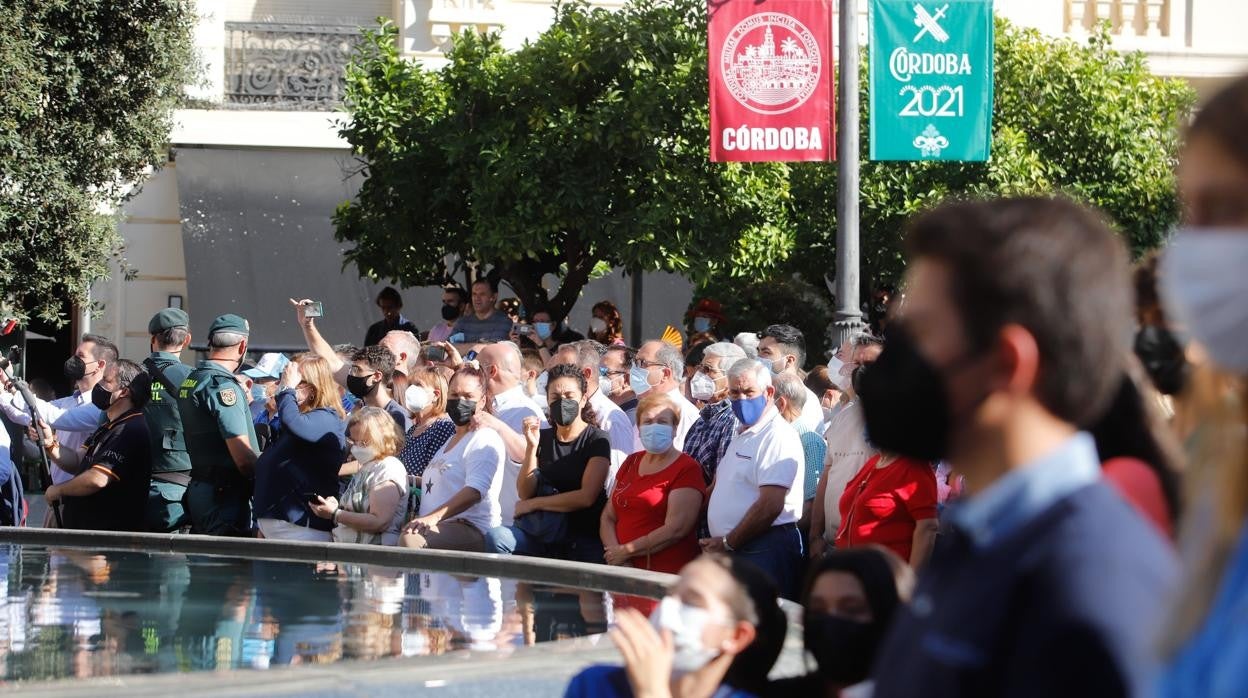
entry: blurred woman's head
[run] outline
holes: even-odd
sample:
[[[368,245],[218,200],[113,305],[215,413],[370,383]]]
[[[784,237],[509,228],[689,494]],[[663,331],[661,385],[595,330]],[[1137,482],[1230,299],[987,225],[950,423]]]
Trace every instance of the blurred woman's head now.
[[[431,367],[422,367],[411,372],[408,377],[408,386],[404,395],[405,406],[417,418],[435,418],[446,414],[446,404],[449,387],[446,380],[441,373]]]
[[[333,373],[325,359],[314,354],[302,354],[295,358],[302,382],[296,387],[296,397],[301,412],[307,412],[314,409],[327,408],[335,411],[339,418],[345,418],[346,414],[342,408],[341,399]]]
[[[718,660],[730,662],[722,682],[737,688],[761,694],[769,673],[783,646],[787,623],[779,604],[775,587],[764,573],[749,562],[723,555],[709,554],[693,560],[681,570],[680,579],[652,615],[652,620],[657,627],[671,631],[676,651],[673,667],[674,671],[684,673],[697,671]]]
[[[1194,341],[1193,362],[1196,366],[1188,391],[1196,405],[1190,467],[1185,474],[1187,528],[1185,537],[1196,550],[1188,570],[1189,577],[1165,636],[1167,649],[1174,652],[1187,641],[1205,619],[1248,516],[1248,446],[1244,437],[1248,412],[1248,303],[1244,302],[1248,289],[1248,171],[1248,77],[1238,78],[1199,109],[1188,131],[1178,170],[1178,184],[1186,227],[1178,232],[1164,254],[1160,271],[1161,296],[1168,315]]]
[[[914,573],[906,563],[889,550],[876,546],[835,551],[818,562],[808,575],[804,601],[804,645],[816,660],[820,675],[827,681],[843,687],[859,683],[868,678],[876,652],[897,609],[909,600],[914,584]]]
[[[622,336],[622,317],[618,309],[612,302],[604,300],[597,303],[591,308],[590,337],[604,343],[608,343]]]

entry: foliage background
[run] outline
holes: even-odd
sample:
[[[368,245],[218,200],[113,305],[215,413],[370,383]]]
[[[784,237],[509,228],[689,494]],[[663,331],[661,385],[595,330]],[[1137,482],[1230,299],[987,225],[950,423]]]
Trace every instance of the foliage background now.
[[[836,167],[829,163],[709,164],[705,8],[703,0],[637,0],[614,14],[575,3],[561,5],[552,29],[517,52],[504,53],[496,40],[468,34],[456,38],[447,69],[430,73],[400,58],[389,30],[374,36],[349,76],[350,117],[341,130],[365,165],[368,178],[358,199],[341,207],[336,217],[339,238],[356,244],[348,257],[366,275],[411,285],[441,283],[455,270],[454,260],[494,270],[530,308],[547,307],[559,318],[571,308],[586,280],[606,266],[679,271],[698,285],[697,295],[722,301],[734,331],[789,319],[806,333],[814,362],[827,350],[832,301],[825,281],[835,275]],[[992,157],[987,163],[868,162],[867,63],[860,76],[862,145],[861,220],[863,299],[875,283],[898,281],[904,268],[900,245],[908,218],[949,198],[1060,192],[1104,210],[1137,254],[1160,244],[1179,216],[1174,177],[1180,126],[1190,115],[1195,93],[1184,82],[1152,76],[1141,54],[1114,51],[1106,27],[1084,44],[1052,38],[996,20]],[[539,286],[543,274],[559,275],[562,285],[552,299]],[[684,310],[662,309],[676,319]]]
[[[36,318],[60,325],[69,320],[62,312],[65,300],[85,306],[91,283],[107,275],[109,261],[123,251],[115,220],[102,212],[116,209],[132,183],[143,179],[148,168],[162,164],[174,107],[196,75],[192,36],[195,18],[192,0],[142,0],[120,3],[93,0],[9,0],[0,4],[0,174],[0,309],[5,317]]]

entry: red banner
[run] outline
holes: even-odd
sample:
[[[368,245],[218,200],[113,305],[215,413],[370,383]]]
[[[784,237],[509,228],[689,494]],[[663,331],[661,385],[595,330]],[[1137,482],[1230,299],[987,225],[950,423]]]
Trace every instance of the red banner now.
[[[828,161],[834,157],[833,106],[833,54],[831,0],[708,0],[711,161]]]

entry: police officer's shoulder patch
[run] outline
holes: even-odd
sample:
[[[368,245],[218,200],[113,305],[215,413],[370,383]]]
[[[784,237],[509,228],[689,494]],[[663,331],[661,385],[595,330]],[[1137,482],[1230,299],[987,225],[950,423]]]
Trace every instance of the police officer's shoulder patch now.
[[[219,398],[222,404],[226,406],[232,406],[236,404],[237,400],[237,395],[234,388],[224,388],[219,393]]]

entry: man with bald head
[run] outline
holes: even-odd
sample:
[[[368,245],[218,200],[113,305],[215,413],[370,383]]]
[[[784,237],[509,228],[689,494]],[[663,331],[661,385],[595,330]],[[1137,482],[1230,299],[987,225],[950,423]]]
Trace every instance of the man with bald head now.
[[[378,344],[391,351],[395,358],[395,364],[392,379],[391,393],[402,401],[408,386],[408,374],[419,365],[421,344],[414,334],[408,331],[400,330],[393,330],[384,335]]]
[[[503,529],[513,524],[515,503],[519,500],[516,483],[527,446],[523,433],[524,418],[534,417],[539,420],[543,429],[548,427],[547,421],[532,399],[524,392],[523,383],[522,353],[513,342],[500,342],[485,346],[479,351],[477,360],[487,380],[488,412],[478,413],[475,426],[495,429],[503,439],[507,452],[500,500]],[[499,542],[487,535],[487,552],[511,552],[505,542]]]
[[[674,437],[674,448],[683,451],[685,437],[699,417],[699,410],[685,398],[681,391],[684,369],[684,358],[677,348],[663,341],[653,340],[645,343],[638,351],[631,367],[629,381],[632,388],[639,398],[651,392],[665,395],[679,407],[679,418]]]

